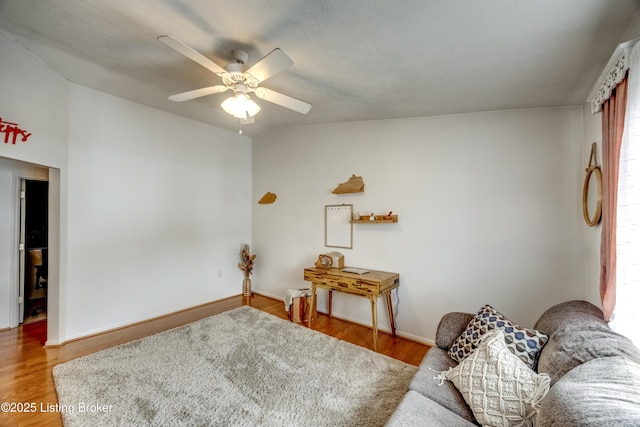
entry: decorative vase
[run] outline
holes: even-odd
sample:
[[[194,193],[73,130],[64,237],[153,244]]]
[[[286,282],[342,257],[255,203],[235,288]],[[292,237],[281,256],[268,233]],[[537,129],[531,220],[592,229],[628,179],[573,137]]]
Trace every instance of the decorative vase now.
[[[246,297],[250,297],[252,296],[251,285],[251,279],[247,277],[245,277],[245,278],[243,281],[243,296]]]

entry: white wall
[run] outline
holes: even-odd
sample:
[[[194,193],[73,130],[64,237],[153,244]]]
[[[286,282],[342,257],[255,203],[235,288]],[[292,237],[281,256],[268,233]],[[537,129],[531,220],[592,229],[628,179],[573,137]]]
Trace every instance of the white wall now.
[[[0,53],[2,57],[0,65],[0,116],[3,120],[15,123],[32,134],[26,142],[18,142],[14,145],[4,143],[4,134],[0,134],[0,156],[58,168],[65,166],[68,116],[67,103],[67,82],[13,40],[10,35],[0,30]]]
[[[49,167],[50,199],[48,344],[58,344],[71,339],[241,293],[242,274],[236,267],[239,246],[251,238],[251,146],[248,138],[207,125],[145,107],[68,83],[15,41],[9,34],[0,31],[0,118],[17,123],[33,134],[27,142],[14,145],[0,143],[0,156]],[[11,284],[6,274],[14,269],[13,259],[0,256],[0,311],[0,329],[6,324],[7,309],[5,305]],[[3,162],[0,166],[0,198],[4,201],[13,190],[14,168]],[[0,231],[0,254],[13,250],[12,226],[4,221]],[[15,205],[7,206],[3,203],[0,207],[0,219],[15,215]]]
[[[237,266],[239,244],[251,241],[251,143],[247,137],[127,101],[76,85],[70,85],[70,106],[68,212],[68,268],[66,339],[113,328],[241,293],[242,274]]]
[[[581,208],[582,128],[582,107],[507,111],[422,118],[328,124],[274,129],[253,139],[253,198],[255,202],[268,190],[279,196],[273,205],[255,205],[253,213],[253,247],[258,256],[253,284],[258,291],[282,298],[286,289],[309,286],[303,279],[302,268],[312,265],[319,253],[332,249],[324,247],[324,204],[352,203],[357,211],[381,213],[392,211],[400,216],[398,224],[354,224],[353,249],[342,249],[347,265],[400,273],[398,328],[403,335],[427,341],[433,340],[438,319],[447,311],[474,311],[487,302],[517,322],[530,327],[544,310],[558,301],[585,297],[586,266]],[[370,325],[370,309],[365,299],[339,294],[334,299],[335,315]],[[364,194],[331,195],[334,187],[353,174],[362,176],[366,185]],[[383,327],[389,327],[382,307],[379,316]],[[318,308],[325,309],[325,295],[321,295]]]
[[[600,223],[593,227],[589,227],[583,220],[586,257],[587,261],[587,294],[585,299],[597,306],[601,307],[601,302],[599,292],[600,260],[600,247],[601,227]],[[581,180],[584,181],[591,151],[591,145],[596,141],[597,147],[598,164],[602,167],[602,113],[592,115],[590,104],[585,104],[583,110],[583,130],[584,134],[582,148],[582,167],[579,171]]]
[[[0,143],[0,156],[49,167],[49,260],[50,266],[48,276],[48,338],[53,341],[59,340],[60,314],[59,309],[61,286],[64,282],[65,266],[57,260],[64,259],[66,250],[66,236],[59,231],[64,228],[66,210],[61,193],[66,177],[68,117],[68,83],[20,45],[7,33],[0,31],[0,94],[0,117],[7,121],[15,123],[32,134],[27,141],[10,144]],[[9,276],[3,276],[0,285],[0,293],[17,296],[18,279],[17,272],[17,255],[14,244],[15,237],[6,235],[16,224],[7,224],[0,240],[10,246],[9,257],[0,257],[0,270],[8,272]],[[15,326],[17,315],[10,300],[2,300],[0,317],[9,316],[11,326]],[[11,198],[8,204],[0,204],[0,216],[7,218],[17,211],[17,199]],[[4,174],[13,173],[6,163],[0,166]]]

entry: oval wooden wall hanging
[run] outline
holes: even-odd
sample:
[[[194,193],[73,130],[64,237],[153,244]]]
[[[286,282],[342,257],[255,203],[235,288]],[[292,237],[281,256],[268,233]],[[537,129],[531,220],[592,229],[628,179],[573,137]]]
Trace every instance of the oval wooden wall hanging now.
[[[594,142],[591,148],[591,152],[588,166],[586,169],[586,174],[583,187],[582,201],[583,205],[583,216],[588,226],[593,227],[599,223],[602,215],[602,198],[603,192],[602,185],[602,173],[600,168],[597,164],[597,156],[596,143]]]

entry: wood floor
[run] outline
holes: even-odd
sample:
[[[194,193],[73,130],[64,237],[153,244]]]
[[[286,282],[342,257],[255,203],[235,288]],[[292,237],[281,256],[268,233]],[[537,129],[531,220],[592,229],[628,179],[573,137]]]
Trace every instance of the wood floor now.
[[[234,297],[184,311],[118,330],[71,342],[60,347],[43,348],[46,338],[46,321],[39,322],[0,332],[0,403],[8,402],[11,410],[28,410],[32,412],[7,412],[5,404],[0,411],[0,426],[62,426],[61,415],[55,409],[57,398],[51,371],[54,366],[72,359],[188,323],[247,304],[282,318],[287,318],[282,301],[254,294],[253,298]],[[372,334],[369,328],[320,314],[313,323],[312,328],[345,341],[370,349],[372,348]],[[428,350],[428,346],[380,332],[378,347],[379,352],[413,365],[418,365]]]

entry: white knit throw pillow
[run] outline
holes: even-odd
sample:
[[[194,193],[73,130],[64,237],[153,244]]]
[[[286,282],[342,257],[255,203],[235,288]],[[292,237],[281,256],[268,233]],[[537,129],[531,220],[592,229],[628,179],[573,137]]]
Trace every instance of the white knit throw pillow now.
[[[530,423],[530,419],[536,415],[542,400],[549,390],[550,380],[548,374],[537,374],[507,348],[504,338],[504,333],[499,329],[485,335],[477,349],[457,366],[442,373],[437,377],[441,383],[446,379],[451,381],[461,393],[473,412],[476,419],[482,426],[520,426]]]

